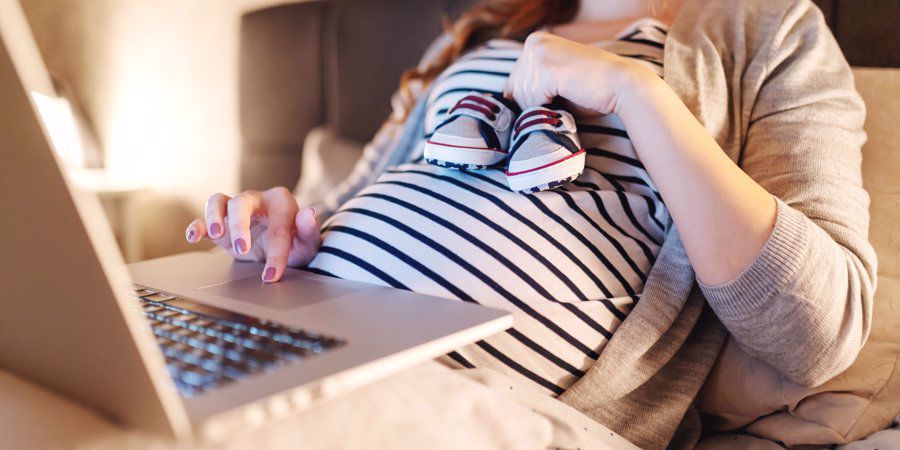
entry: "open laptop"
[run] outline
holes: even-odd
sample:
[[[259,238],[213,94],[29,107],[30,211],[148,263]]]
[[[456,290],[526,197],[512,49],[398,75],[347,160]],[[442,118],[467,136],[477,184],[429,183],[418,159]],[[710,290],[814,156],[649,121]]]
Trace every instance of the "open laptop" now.
[[[513,320],[508,312],[362,283],[345,281],[289,269],[281,282],[268,285],[259,282],[260,264],[235,262],[225,255],[191,253],[125,266],[96,197],[76,190],[68,181],[36,111],[32,93],[53,89],[19,5],[16,0],[0,0],[0,215],[0,367],[55,390],[127,424],[178,436],[203,435],[213,438],[226,436],[229,430],[307,406],[319,398],[336,394],[509,328]]]

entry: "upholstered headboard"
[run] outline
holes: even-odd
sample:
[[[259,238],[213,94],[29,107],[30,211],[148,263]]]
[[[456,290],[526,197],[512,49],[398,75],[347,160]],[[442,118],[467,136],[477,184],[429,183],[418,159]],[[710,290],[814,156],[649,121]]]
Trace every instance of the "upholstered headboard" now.
[[[894,0],[812,0],[819,6],[851,65],[859,67],[900,67],[900,40],[891,37],[900,26],[900,1]]]
[[[390,111],[390,96],[397,88],[402,71],[416,64],[427,47],[442,31],[442,15],[456,16],[471,0],[327,0],[302,2],[251,12],[242,18],[241,28],[239,80],[240,124],[242,136],[241,163],[241,188],[262,188],[274,185],[294,186],[299,175],[301,150],[304,138],[311,129],[322,124],[328,124],[339,136],[361,142],[369,140]]]
[[[414,65],[427,46],[441,31],[442,14],[454,17],[475,0],[314,0],[253,11],[242,18],[241,28],[239,80],[240,124],[242,136],[241,163],[241,184],[244,189],[269,187],[275,185],[295,186],[298,178],[304,138],[311,129],[326,123],[337,136],[359,142],[368,141],[389,112],[389,100],[403,70]],[[900,21],[900,0],[814,0],[822,9],[851,63],[858,66],[900,67],[900,41],[892,37]]]

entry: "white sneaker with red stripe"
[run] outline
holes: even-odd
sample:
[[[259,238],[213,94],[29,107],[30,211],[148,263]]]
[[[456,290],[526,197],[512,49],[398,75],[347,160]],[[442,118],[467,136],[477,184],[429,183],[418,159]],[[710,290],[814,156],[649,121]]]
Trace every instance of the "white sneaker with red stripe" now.
[[[567,111],[555,110],[544,107],[534,107],[523,111],[514,124],[511,144],[506,172],[509,189],[525,194],[546,190],[561,186],[575,179],[583,172],[585,165],[585,152],[580,146],[574,119]]]
[[[506,160],[511,128],[516,113],[509,108],[518,108],[488,95],[473,91],[468,93],[449,111],[447,119],[436,128],[434,134],[425,142],[424,157],[428,163],[444,167],[465,170],[486,169],[500,165]]]

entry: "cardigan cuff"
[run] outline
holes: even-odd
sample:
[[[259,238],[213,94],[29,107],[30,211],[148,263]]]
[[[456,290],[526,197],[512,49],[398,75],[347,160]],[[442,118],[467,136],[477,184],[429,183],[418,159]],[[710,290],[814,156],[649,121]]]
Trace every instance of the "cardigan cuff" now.
[[[794,278],[796,272],[805,265],[816,263],[808,260],[810,255],[809,227],[814,226],[804,214],[792,208],[776,197],[777,211],[775,225],[769,239],[749,266],[733,280],[717,285],[707,285],[698,280],[702,292],[723,321],[741,320],[749,314],[758,314],[761,308],[766,308],[772,293],[782,291]]]

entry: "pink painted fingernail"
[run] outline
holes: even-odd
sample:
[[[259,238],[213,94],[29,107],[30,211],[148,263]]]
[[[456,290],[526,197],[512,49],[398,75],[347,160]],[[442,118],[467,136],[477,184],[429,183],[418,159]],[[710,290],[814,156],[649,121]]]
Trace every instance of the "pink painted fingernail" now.
[[[196,235],[196,231],[193,229],[192,229],[188,232],[187,239],[189,242],[193,242],[194,238]]]
[[[237,250],[239,254],[244,254],[247,252],[247,248],[246,243],[242,238],[238,238],[234,240],[234,246]]]
[[[216,237],[220,236],[221,230],[221,225],[218,223],[213,223],[210,227],[210,232],[211,236]]]
[[[316,228],[317,220],[317,211],[313,208],[309,208],[311,212],[307,215],[303,216],[307,218],[302,219],[302,227],[306,229],[306,231],[310,231]]]
[[[265,269],[264,273],[263,280],[267,282],[271,282],[274,281],[276,271],[274,267],[269,267]]]

